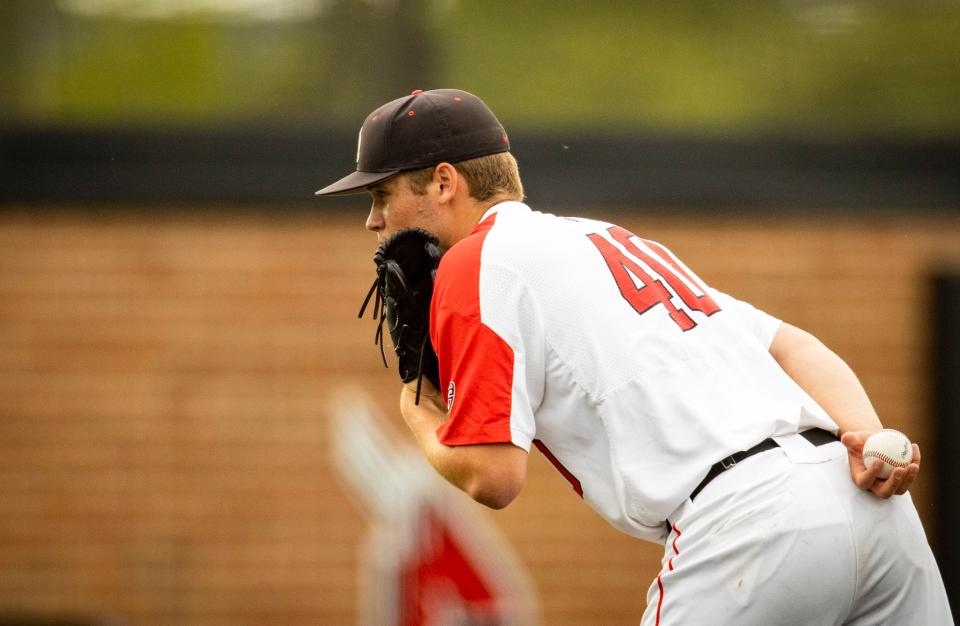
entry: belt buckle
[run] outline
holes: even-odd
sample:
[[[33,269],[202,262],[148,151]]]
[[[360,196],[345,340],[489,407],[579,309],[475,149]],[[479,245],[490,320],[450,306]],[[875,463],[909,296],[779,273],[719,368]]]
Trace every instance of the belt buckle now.
[[[736,459],[732,455],[721,460],[720,463],[724,470],[728,470],[734,467],[737,463]]]

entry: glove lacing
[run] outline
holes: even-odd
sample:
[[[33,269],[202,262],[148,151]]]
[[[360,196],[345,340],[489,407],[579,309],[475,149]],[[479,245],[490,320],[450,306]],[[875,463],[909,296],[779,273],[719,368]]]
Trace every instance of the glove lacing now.
[[[388,367],[384,349],[383,328],[386,316],[386,304],[383,294],[385,282],[385,265],[380,265],[377,269],[377,275],[363,302],[358,314],[358,319],[362,317],[371,298],[376,294],[374,301],[372,318],[376,321],[379,311],[379,321],[375,334],[374,343],[379,346],[384,366]],[[419,405],[422,384],[424,352],[429,335],[425,333],[421,344],[418,362],[415,404]],[[399,332],[397,344],[394,348],[395,353],[399,356],[402,334],[407,327],[405,323]]]
[[[357,317],[361,319],[372,296],[376,293],[372,316],[374,320],[377,320],[379,311],[380,320],[376,328],[374,340],[375,345],[379,345],[382,358],[385,367],[388,367],[383,346],[383,326],[385,315],[385,303],[382,298],[383,286],[382,269],[378,266],[377,275],[363,302]]]

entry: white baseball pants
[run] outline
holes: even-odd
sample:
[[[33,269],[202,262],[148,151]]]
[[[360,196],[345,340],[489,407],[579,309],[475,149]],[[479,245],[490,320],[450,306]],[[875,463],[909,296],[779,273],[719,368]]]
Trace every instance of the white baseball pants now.
[[[687,500],[670,518],[673,529],[666,541],[661,573],[649,588],[642,626],[666,626],[716,624],[779,626],[857,625],[936,626],[953,624],[942,579],[909,494],[884,500],[857,488],[850,477],[845,446],[837,442],[816,447],[798,435],[776,438],[781,447],[755,455],[715,478],[694,500]]]

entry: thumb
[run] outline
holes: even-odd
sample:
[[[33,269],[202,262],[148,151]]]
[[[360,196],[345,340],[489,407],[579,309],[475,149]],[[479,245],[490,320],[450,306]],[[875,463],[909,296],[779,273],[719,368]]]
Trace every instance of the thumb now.
[[[869,431],[854,431],[843,433],[841,437],[841,441],[848,449],[856,451],[861,451],[864,444],[871,434]]]

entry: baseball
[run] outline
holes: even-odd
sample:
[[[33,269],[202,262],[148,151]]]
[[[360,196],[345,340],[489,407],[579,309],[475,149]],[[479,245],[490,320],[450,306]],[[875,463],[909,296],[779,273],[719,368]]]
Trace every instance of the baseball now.
[[[911,463],[913,458],[912,444],[904,434],[896,430],[890,429],[884,429],[868,437],[864,445],[862,455],[865,467],[870,467],[876,458],[883,461],[885,465],[877,476],[882,479],[887,479],[894,467],[904,467]]]

